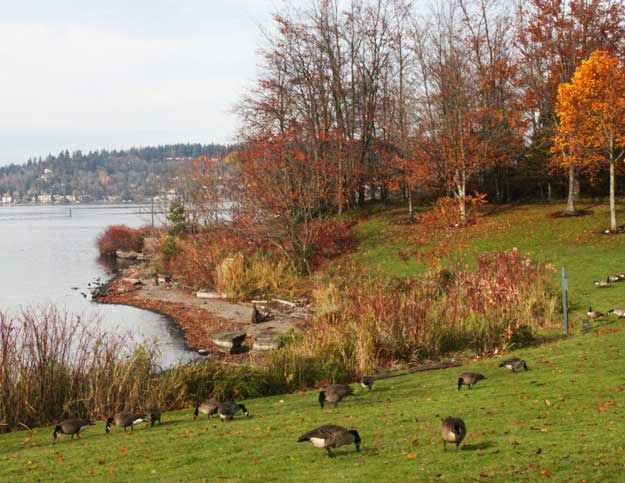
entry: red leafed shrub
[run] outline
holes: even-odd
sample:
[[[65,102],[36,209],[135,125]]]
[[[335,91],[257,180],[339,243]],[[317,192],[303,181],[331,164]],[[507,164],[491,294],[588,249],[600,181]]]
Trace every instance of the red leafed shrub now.
[[[172,275],[183,284],[196,289],[215,287],[215,270],[222,261],[233,253],[244,252],[248,246],[244,241],[234,235],[231,231],[224,228],[215,228],[193,236],[186,237],[178,242],[176,252],[167,263],[166,271]]]
[[[354,223],[343,222],[334,219],[330,219],[320,223],[317,235],[315,240],[313,254],[311,258],[311,267],[318,267],[323,261],[331,259],[352,249],[356,242],[352,228]]]
[[[141,251],[143,247],[143,242],[145,237],[149,231],[149,228],[132,228],[125,225],[110,225],[100,234],[96,240],[96,245],[101,255],[113,255],[117,250],[130,251]]]
[[[549,267],[535,262],[515,250],[485,255],[478,259],[476,271],[462,267],[455,271],[433,271],[421,277],[410,280],[387,281],[368,278],[344,286],[326,285],[313,292],[317,314],[315,325],[304,337],[303,353],[323,352],[327,360],[336,359],[353,375],[363,374],[398,361],[425,358],[459,350],[471,349],[477,353],[487,352],[523,343],[532,330],[550,325],[556,320],[557,300],[549,285],[551,276]]]

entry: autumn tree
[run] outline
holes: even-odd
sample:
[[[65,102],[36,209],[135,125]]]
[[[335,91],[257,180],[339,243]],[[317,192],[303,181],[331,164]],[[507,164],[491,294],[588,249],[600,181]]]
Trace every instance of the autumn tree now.
[[[546,159],[551,151],[551,142],[558,124],[555,108],[558,85],[570,81],[577,65],[597,49],[602,48],[614,53],[623,52],[625,33],[625,4],[620,0],[526,0],[518,3],[517,22],[517,43],[522,61],[525,99],[532,127],[532,152],[539,153]],[[575,213],[576,157],[571,157],[563,163],[558,159],[558,165],[566,169],[568,180],[567,213]],[[557,156],[568,156],[567,151],[560,151]]]
[[[419,123],[422,130],[416,138],[415,147],[431,168],[440,178],[457,202],[460,224],[466,223],[467,185],[475,176],[498,163],[508,164],[521,147],[522,123],[518,100],[519,96],[514,80],[516,67],[511,54],[508,18],[496,9],[501,5],[483,0],[467,1],[459,0],[440,7],[436,16],[417,31],[416,54],[418,60],[419,92]]]
[[[617,229],[615,202],[615,165],[623,157],[625,145],[625,67],[617,57],[603,50],[598,50],[577,67],[571,82],[561,84],[558,89],[556,113],[560,121],[555,139],[555,148],[560,151],[568,151],[577,154],[577,158],[591,167],[595,164],[608,164],[610,179],[610,227],[613,232]]]
[[[325,206],[330,201],[334,180],[332,165],[326,158],[312,156],[308,151],[307,137],[297,126],[275,135],[268,135],[247,143],[237,154],[238,175],[234,182],[232,193],[236,203],[234,211],[233,228],[253,242],[268,245],[286,257],[302,273],[310,273],[310,261],[327,212]]]

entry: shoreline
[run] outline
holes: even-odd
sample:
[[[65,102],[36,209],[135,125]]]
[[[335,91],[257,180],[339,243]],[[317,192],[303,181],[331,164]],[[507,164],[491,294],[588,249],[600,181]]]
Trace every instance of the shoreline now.
[[[151,277],[147,277],[145,271],[145,263],[136,263],[125,268],[120,268],[114,276],[94,293],[93,300],[97,303],[128,306],[153,312],[171,319],[180,329],[189,350],[211,355],[221,360],[239,361],[246,358],[254,347],[254,343],[257,338],[278,337],[293,330],[300,331],[306,326],[309,319],[294,317],[287,313],[274,311],[275,317],[269,321],[256,324],[251,323],[252,305],[233,303],[223,299],[199,299],[194,293],[178,287],[170,282],[156,284]],[[215,344],[212,336],[224,332],[245,332],[244,352],[237,354],[231,354],[225,349]],[[262,351],[254,351],[255,355]]]

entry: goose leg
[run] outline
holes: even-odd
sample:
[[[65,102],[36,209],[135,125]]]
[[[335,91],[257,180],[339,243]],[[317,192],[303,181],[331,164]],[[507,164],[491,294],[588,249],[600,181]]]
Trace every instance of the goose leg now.
[[[333,456],[333,455],[330,448],[328,447],[326,448],[328,456],[328,457],[332,458]]]
[[[444,451],[446,451],[446,441],[445,440],[443,441],[444,445]]]

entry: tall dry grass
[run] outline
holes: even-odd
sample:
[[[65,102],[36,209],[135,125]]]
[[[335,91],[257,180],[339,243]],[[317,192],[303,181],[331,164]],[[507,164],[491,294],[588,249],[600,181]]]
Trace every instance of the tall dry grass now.
[[[147,345],[135,345],[126,337],[107,335],[101,328],[97,319],[87,320],[78,316],[72,316],[53,307],[36,309],[25,309],[18,315],[12,317],[0,311],[0,425],[5,429],[20,427],[31,427],[69,415],[94,418],[104,416],[124,408],[132,409],[146,407],[155,394],[154,389],[157,366],[158,354],[154,347]]]
[[[215,288],[233,301],[248,300],[255,297],[261,297],[271,295],[291,295],[298,282],[297,276],[291,264],[284,260],[275,260],[265,255],[257,254],[246,256],[240,252],[225,259],[215,269]]]
[[[377,278],[364,278],[358,283],[339,288],[331,284],[315,292],[315,306],[320,308],[314,326],[301,341],[297,350],[303,355],[317,355],[334,361],[353,377],[401,361],[420,360],[466,349],[479,353],[520,343],[536,329],[548,326],[556,319],[557,300],[549,288],[549,273],[546,267],[513,250],[479,257],[476,270],[463,269],[454,271],[432,272],[418,279],[388,283]]]
[[[156,404],[163,410],[179,409],[209,397],[232,399],[256,397],[286,392],[320,383],[328,372],[328,365],[308,356],[301,356],[291,348],[271,355],[261,364],[250,363],[233,365],[210,360],[203,360],[162,370],[158,365],[159,355],[154,345],[134,342],[127,336],[112,336],[105,333],[97,319],[89,320],[67,314],[54,307],[27,309],[13,317],[0,311],[0,431],[29,428],[57,421],[66,417],[105,418],[120,410],[146,411]]]

